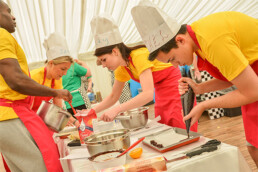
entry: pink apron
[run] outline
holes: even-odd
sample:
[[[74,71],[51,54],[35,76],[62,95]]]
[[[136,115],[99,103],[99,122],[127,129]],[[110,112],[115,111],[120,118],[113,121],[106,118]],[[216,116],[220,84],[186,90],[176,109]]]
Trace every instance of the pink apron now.
[[[12,107],[15,112],[24,124],[37,144],[42,155],[48,172],[62,172],[63,170],[60,163],[58,150],[54,141],[51,134],[50,134],[49,130],[40,117],[34,112],[30,109],[31,102],[31,98],[29,95],[26,99],[13,101],[8,100],[4,99],[0,99],[0,106],[11,107]],[[32,162],[33,164],[33,159]]]
[[[35,96],[33,102],[32,110],[35,112],[37,112],[38,109],[40,105],[43,100],[46,101],[48,101],[54,97],[47,97],[39,96]],[[44,70],[44,77],[42,85],[44,85],[46,78],[47,71],[45,67]],[[51,84],[51,88],[54,88],[55,84],[55,80],[53,79],[52,78]]]
[[[244,105],[241,107],[242,111],[243,121],[245,130],[246,140],[251,144],[257,148],[258,148],[258,101],[255,102],[247,105]],[[202,59],[200,55],[196,52],[198,56],[198,66],[200,70],[205,70],[209,72],[212,76],[220,80],[227,81],[228,81],[220,72],[216,67],[209,63],[206,59],[204,60]],[[191,27],[187,25],[187,30],[189,34],[197,46],[201,49],[198,42],[195,34]],[[256,73],[258,76],[258,61],[256,61],[251,65],[250,65]]]
[[[161,120],[158,122],[174,127],[176,127],[185,129],[186,127],[184,121],[183,123],[182,110],[182,106],[180,97],[178,89],[178,81],[181,77],[181,74],[179,68],[172,67],[168,67],[168,68],[158,71],[152,72],[154,82],[155,92],[155,116],[161,116]],[[133,80],[139,82],[139,80],[135,79],[131,71],[126,67],[125,68]],[[197,122],[191,127],[191,131],[197,132],[197,128],[198,124]],[[129,57],[130,63],[134,66],[132,62],[131,57]]]

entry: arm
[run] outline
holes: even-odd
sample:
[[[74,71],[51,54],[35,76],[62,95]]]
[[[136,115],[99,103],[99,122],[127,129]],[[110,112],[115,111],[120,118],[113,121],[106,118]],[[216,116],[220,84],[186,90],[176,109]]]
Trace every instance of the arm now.
[[[201,94],[210,92],[224,89],[229,87],[232,86],[232,83],[230,82],[219,80],[215,78],[212,79],[208,81],[200,83],[200,84],[195,83],[192,79],[184,77],[183,77],[178,81],[179,83],[179,91],[180,95],[184,94],[188,89],[188,83],[191,86],[196,94]]]
[[[153,99],[154,91],[154,86],[152,72],[150,68],[145,70],[140,74],[140,77],[139,77],[143,92],[138,95],[132,99],[118,106],[116,106],[113,108],[105,112],[100,118],[101,119],[105,121],[111,121],[121,112],[122,112],[144,105],[149,102]]]
[[[257,92],[258,84],[258,78],[252,68],[248,65],[236,78],[231,81],[231,83],[235,85],[237,89],[225,95],[212,99],[205,101],[200,103],[196,106],[193,109],[184,119],[185,120],[186,120],[192,117],[192,124],[198,120],[202,113],[205,109],[214,108],[231,108],[236,107],[254,102],[258,100],[258,90]]]
[[[7,59],[0,60],[0,73],[3,77],[8,86],[12,89],[22,94],[36,96],[51,96],[55,97],[62,98],[69,101],[73,98],[72,97],[68,90],[62,90],[64,89],[57,90],[49,88],[45,86],[43,86],[37,83],[29,77],[23,73],[21,69],[17,60],[15,59],[9,58],[5,58]]]
[[[115,104],[118,100],[122,92],[124,86],[124,82],[120,82],[116,80],[115,80],[112,90],[111,94],[106,97],[102,102],[95,107],[93,108],[96,112],[97,113],[102,111],[106,109]]]
[[[74,59],[74,61],[83,67],[87,69],[87,73],[86,73],[85,77],[87,77],[91,76],[91,72],[90,69],[86,63],[80,60],[76,59]]]

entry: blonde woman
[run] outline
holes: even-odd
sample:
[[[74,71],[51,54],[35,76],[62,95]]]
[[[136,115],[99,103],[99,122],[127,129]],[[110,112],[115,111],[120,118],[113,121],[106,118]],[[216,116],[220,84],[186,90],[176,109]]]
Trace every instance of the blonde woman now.
[[[66,75],[67,71],[73,63],[73,59],[70,55],[68,47],[66,41],[65,37],[57,33],[52,33],[44,42],[44,46],[46,50],[47,59],[46,64],[45,66],[31,71],[31,76],[33,80],[42,85],[55,89],[63,89],[62,82],[62,76]],[[62,99],[55,97],[45,97],[41,96],[41,97],[37,96],[36,98],[35,96],[32,105],[32,110],[36,112],[37,112],[38,109],[43,100],[46,101],[53,99],[53,103],[58,106],[62,108],[63,102],[62,104]],[[71,118],[69,123],[74,123],[77,121],[73,118]]]

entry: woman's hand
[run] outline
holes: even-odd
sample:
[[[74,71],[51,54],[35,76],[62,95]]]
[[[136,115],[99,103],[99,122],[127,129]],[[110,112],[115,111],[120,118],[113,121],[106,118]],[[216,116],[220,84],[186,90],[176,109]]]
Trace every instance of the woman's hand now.
[[[80,125],[79,121],[73,117],[70,117],[66,126],[74,126],[79,127]]]
[[[74,61],[80,65],[82,65],[82,62],[78,59],[73,59]]]
[[[195,83],[191,78],[185,77],[183,77],[178,80],[179,84],[178,88],[179,90],[179,94],[182,95],[188,91],[188,86],[189,84],[192,88],[195,94],[199,94],[200,92],[200,88],[199,84]]]
[[[199,121],[198,120],[201,116],[205,110],[204,102],[202,102],[200,103],[193,107],[193,108],[189,114],[182,119],[185,121],[191,118],[191,127],[195,122]]]
[[[114,108],[113,108],[109,110],[108,110],[101,115],[100,120],[102,120],[106,122],[110,122],[114,120],[114,119],[119,113],[118,109],[117,111],[118,108],[116,107]]]

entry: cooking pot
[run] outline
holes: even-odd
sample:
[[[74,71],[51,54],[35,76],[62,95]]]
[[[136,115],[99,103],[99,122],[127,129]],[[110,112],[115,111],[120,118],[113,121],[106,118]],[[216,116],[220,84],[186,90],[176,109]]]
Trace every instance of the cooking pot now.
[[[38,109],[37,113],[43,120],[48,127],[52,130],[56,132],[58,132],[62,130],[67,124],[68,121],[71,116],[71,114],[65,110],[57,106],[52,103],[44,101],[43,100],[39,108]]]
[[[85,139],[85,143],[87,148],[90,155],[93,156],[99,153],[113,150],[126,149],[130,146],[130,140],[129,129],[119,129],[115,130],[112,130],[101,132],[94,134],[93,134]]]
[[[119,114],[115,119],[121,120],[120,121],[123,127],[132,130],[139,129],[145,127],[147,123],[148,119],[148,108],[150,107],[141,107],[133,109],[132,109],[125,112]]]

